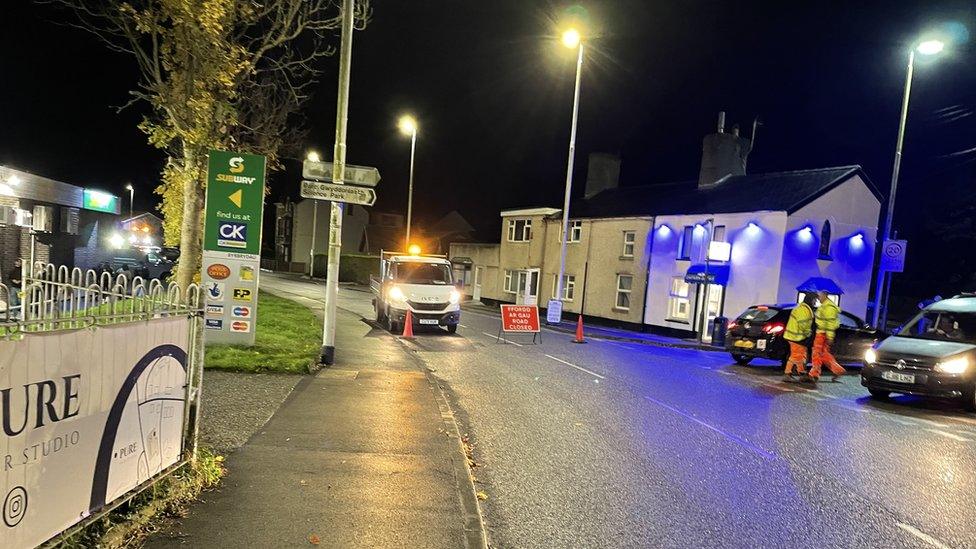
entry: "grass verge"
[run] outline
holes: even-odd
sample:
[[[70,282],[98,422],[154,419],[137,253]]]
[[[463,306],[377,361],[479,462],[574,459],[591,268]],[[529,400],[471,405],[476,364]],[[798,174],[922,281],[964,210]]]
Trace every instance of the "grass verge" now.
[[[290,300],[264,292],[258,292],[258,314],[255,345],[251,347],[224,345],[207,345],[204,364],[207,369],[213,369],[252,372],[294,373],[307,373],[310,365],[315,362],[319,354],[322,337],[322,326],[311,310]]]
[[[222,457],[201,449],[196,462],[185,466],[157,483],[71,537],[59,541],[54,547],[61,549],[101,548],[112,549],[140,546],[146,537],[158,528],[160,518],[182,515],[187,504],[198,498],[200,493],[216,486],[225,472]]]

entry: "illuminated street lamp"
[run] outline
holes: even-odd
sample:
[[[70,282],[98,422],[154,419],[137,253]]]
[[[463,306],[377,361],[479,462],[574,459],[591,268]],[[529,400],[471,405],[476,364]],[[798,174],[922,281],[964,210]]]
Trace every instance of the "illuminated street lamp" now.
[[[133,210],[134,192],[134,188],[131,184],[127,184],[125,188],[125,189],[129,191],[130,197],[130,216],[128,217],[132,218],[133,216]]]
[[[556,288],[554,300],[563,301],[563,281],[565,274],[565,269],[568,235],[569,237],[569,211],[572,188],[572,184],[580,93],[581,73],[583,58],[583,44],[580,32],[572,28],[565,31],[562,36],[562,42],[565,47],[572,49],[577,49],[577,58],[573,109],[567,166],[567,171],[564,198],[562,228],[562,237],[560,243],[560,266],[556,281]]]
[[[317,226],[317,212],[319,200],[313,198],[313,222],[311,236],[311,242],[309,254],[310,255],[309,268],[309,280],[313,278],[314,261],[315,241]],[[321,160],[319,153],[313,150],[309,150],[306,157],[309,162],[320,162]]]
[[[882,237],[879,241],[882,245],[891,238],[892,226],[894,216],[896,195],[901,162],[904,136],[911,90],[916,52],[922,55],[935,55],[941,53],[945,47],[944,42],[936,39],[931,39],[917,42],[909,53],[903,97],[890,187],[888,204]],[[886,282],[890,283],[888,273],[882,270],[882,265],[880,259],[876,274],[875,305],[873,313],[873,324],[879,327],[883,317],[882,310],[887,308],[887,302],[883,305]]]
[[[403,115],[398,122],[398,128],[403,135],[411,137],[411,146],[409,176],[408,191],[408,199],[406,223],[405,245],[409,248],[410,242],[412,207],[413,181],[415,150],[418,127],[416,119],[409,115]]]

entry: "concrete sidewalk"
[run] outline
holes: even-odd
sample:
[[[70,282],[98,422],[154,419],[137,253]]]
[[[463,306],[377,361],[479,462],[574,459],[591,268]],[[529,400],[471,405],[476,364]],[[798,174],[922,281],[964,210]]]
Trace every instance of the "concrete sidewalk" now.
[[[487,547],[477,501],[453,416],[443,395],[405,348],[386,332],[371,327],[357,315],[340,309],[337,336],[340,364],[303,379],[269,422],[226,462],[229,471],[220,489],[191,506],[183,522],[148,540],[147,547],[309,547]]]
[[[636,343],[662,347],[695,349],[707,351],[724,352],[724,348],[706,344],[702,344],[693,339],[685,339],[598,325],[590,323],[584,326],[585,337],[593,337],[603,339]],[[493,307],[477,302],[469,302],[462,303],[462,310],[476,312],[495,316],[500,318],[500,311],[497,305]],[[544,311],[540,311],[544,328],[566,333],[576,333],[576,321],[565,321],[555,325],[545,324]],[[564,319],[575,319],[576,313],[564,313]]]

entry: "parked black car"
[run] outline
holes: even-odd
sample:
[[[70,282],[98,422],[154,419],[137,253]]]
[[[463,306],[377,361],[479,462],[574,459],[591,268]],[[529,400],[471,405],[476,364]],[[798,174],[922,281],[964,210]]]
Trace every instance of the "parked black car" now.
[[[976,296],[963,295],[929,304],[893,336],[876,345],[865,353],[861,382],[875,398],[887,398],[891,392],[960,400],[970,409],[976,409]]]
[[[797,303],[774,305],[756,305],[749,308],[736,319],[729,322],[726,338],[726,348],[737,363],[745,365],[755,358],[763,358],[778,361],[785,365],[789,355],[789,345],[783,336],[790,313]],[[864,321],[849,312],[841,311],[840,324],[832,350],[838,361],[842,363],[860,365],[865,352],[883,336],[881,332],[866,325]],[[806,343],[812,347],[812,339]]]

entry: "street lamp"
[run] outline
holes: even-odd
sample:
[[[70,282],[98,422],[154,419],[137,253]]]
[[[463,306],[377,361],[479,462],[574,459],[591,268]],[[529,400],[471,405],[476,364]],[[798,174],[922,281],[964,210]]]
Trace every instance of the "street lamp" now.
[[[572,187],[573,170],[579,106],[581,75],[583,56],[583,43],[580,33],[572,28],[565,31],[562,36],[562,43],[566,48],[577,49],[577,58],[573,109],[567,166],[566,182],[565,186],[560,251],[560,266],[556,281],[556,293],[552,301],[563,301],[563,281],[565,274],[567,243],[569,232],[569,211]],[[561,306],[560,308],[560,322],[561,320]]]
[[[133,217],[133,210],[134,192],[134,188],[131,184],[127,184],[125,188],[125,189],[129,191],[130,197],[130,218]]]
[[[311,242],[309,254],[310,255],[309,268],[309,279],[313,279],[314,269],[314,262],[315,240],[317,228],[317,214],[318,200],[313,198],[313,222],[311,236]],[[320,162],[321,160],[319,153],[313,150],[309,150],[306,157],[309,162]]]
[[[882,238],[878,241],[883,245],[891,236],[895,207],[895,202],[902,155],[903,143],[913,76],[916,52],[922,55],[935,55],[943,51],[945,46],[944,42],[936,39],[929,39],[917,43],[909,53],[901,111],[889,193],[889,198]],[[880,258],[876,274],[875,301],[873,324],[879,327],[882,317],[882,308],[887,309],[887,304],[882,305],[884,290],[889,277],[887,272],[883,271]]]
[[[410,241],[412,210],[413,178],[416,142],[418,127],[416,119],[409,115],[400,116],[398,123],[398,128],[402,134],[411,137],[411,146],[409,176],[406,227],[405,245],[404,249],[408,249],[410,245]]]

